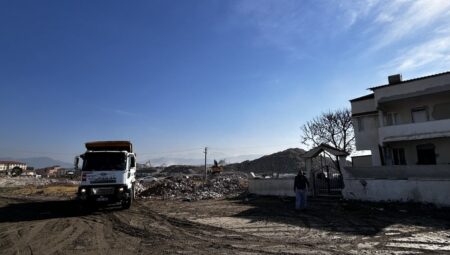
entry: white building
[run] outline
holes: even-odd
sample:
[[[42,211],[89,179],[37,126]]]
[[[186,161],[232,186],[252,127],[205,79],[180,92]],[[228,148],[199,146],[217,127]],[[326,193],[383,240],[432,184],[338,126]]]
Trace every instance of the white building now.
[[[353,122],[355,131],[356,149],[369,151],[368,156],[353,157],[353,167],[345,168],[344,175],[345,187],[343,194],[345,198],[376,201],[384,201],[389,200],[422,202],[450,206],[450,139],[450,72],[437,74],[403,81],[401,75],[388,76],[388,84],[370,88],[371,94],[351,100]]]
[[[450,164],[450,72],[402,81],[400,75],[389,76],[389,84],[370,88],[373,93],[362,97],[351,100],[353,121],[355,129],[356,143],[357,150],[371,150],[371,158],[364,160],[358,159],[354,161],[356,165],[361,164],[366,166],[397,165],[423,165]]]
[[[0,161],[0,174],[9,174],[11,170],[15,168],[19,168],[23,171],[25,171],[27,169],[27,165],[25,163],[14,161]]]

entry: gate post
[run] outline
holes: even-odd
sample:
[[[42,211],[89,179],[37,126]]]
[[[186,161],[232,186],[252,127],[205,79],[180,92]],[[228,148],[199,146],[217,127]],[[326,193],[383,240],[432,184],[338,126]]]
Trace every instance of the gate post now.
[[[346,157],[348,156],[338,156],[340,172],[342,174],[344,171],[346,163]]]

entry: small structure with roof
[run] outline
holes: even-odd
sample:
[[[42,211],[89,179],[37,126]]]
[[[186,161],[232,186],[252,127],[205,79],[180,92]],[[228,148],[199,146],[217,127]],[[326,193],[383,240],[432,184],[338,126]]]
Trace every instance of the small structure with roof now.
[[[275,176],[270,178],[253,178],[249,179],[249,192],[253,194],[262,195],[295,197],[294,189],[293,191],[295,173],[284,177],[279,177]],[[340,173],[345,164],[348,153],[325,144],[322,144],[310,150],[301,156],[305,161],[304,172],[309,181],[310,185],[309,194],[314,196],[319,194],[315,191],[317,187],[315,179],[315,174],[320,172],[322,168],[313,167],[313,159],[322,153],[325,152],[337,157],[341,169],[337,171],[340,180],[342,180]],[[327,180],[331,179],[330,175],[326,176]],[[340,194],[340,190],[343,186],[339,190],[339,196]]]
[[[314,195],[318,195],[320,188],[316,179],[318,173],[322,174],[324,167],[322,162],[321,167],[313,168],[313,158],[319,157],[318,156],[323,153],[326,153],[337,158],[337,172],[339,183],[341,185],[335,186],[339,188],[339,193],[340,195],[340,190],[343,186],[341,175],[342,171],[346,164],[346,159],[349,154],[344,151],[322,143],[318,146],[310,150],[301,157],[305,159],[305,175],[308,179],[310,183],[310,192]],[[327,179],[328,189],[330,191],[330,181],[332,177],[328,171],[327,176],[323,175]],[[324,166],[327,170],[329,169],[328,166]]]

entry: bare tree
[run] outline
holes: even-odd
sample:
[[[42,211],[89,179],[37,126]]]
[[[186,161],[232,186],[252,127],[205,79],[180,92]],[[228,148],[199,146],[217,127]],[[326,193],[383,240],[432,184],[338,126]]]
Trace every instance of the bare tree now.
[[[308,146],[318,146],[321,144],[326,144],[348,153],[351,153],[354,147],[354,133],[350,109],[340,109],[335,111],[329,111],[320,115],[309,121],[301,127],[302,133],[301,139],[302,143]],[[329,156],[334,162],[339,171],[339,162],[337,156],[333,159],[330,154]]]

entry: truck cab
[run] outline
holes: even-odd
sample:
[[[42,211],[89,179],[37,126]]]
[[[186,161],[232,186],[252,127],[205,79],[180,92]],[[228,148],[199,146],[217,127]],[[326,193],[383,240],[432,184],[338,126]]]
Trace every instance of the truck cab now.
[[[134,186],[135,182],[136,164],[136,155],[133,151],[131,142],[127,141],[97,141],[85,143],[86,152],[79,156],[75,157],[75,169],[79,169],[79,162],[82,158],[81,177],[81,181],[77,195],[78,199],[87,204],[102,203],[121,203],[122,208],[126,209],[130,207],[134,198],[135,194]]]

